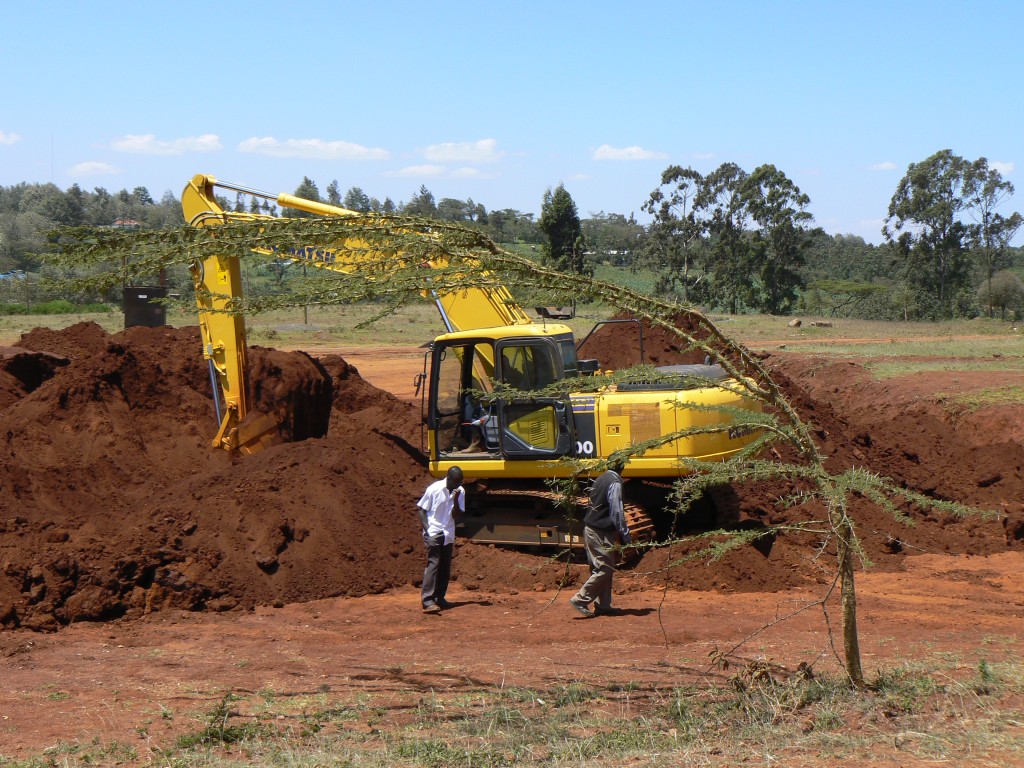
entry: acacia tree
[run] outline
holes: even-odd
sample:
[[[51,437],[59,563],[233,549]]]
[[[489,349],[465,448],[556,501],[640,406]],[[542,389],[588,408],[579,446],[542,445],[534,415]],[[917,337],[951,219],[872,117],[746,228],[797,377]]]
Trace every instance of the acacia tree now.
[[[544,194],[539,225],[547,240],[544,245],[545,259],[559,271],[576,274],[590,274],[584,259],[585,243],[576,204],[561,183],[553,192],[549,187]]]
[[[525,288],[561,290],[589,300],[599,299],[615,310],[626,312],[674,335],[682,347],[703,351],[730,375],[730,384],[764,406],[755,410],[729,408],[730,423],[713,427],[688,422],[677,431],[624,448],[631,457],[713,429],[723,431],[737,426],[762,433],[750,445],[725,462],[702,462],[688,458],[676,491],[681,510],[704,490],[729,482],[786,478],[799,484],[799,493],[781,502],[823,502],[825,521],[813,521],[805,530],[837,557],[836,579],[823,597],[792,613],[817,605],[827,614],[830,594],[837,586],[842,597],[844,665],[849,679],[856,687],[865,685],[858,642],[854,565],[860,550],[848,504],[853,497],[874,503],[905,519],[895,502],[907,502],[958,515],[972,511],[953,502],[932,499],[855,467],[837,474],[831,473],[813,439],[813,432],[755,356],[724,334],[701,312],[617,285],[558,270],[504,251],[476,229],[440,221],[430,225],[430,236],[424,239],[422,221],[355,216],[320,219],[273,219],[225,224],[217,227],[129,232],[90,228],[67,230],[51,242],[58,250],[48,256],[57,267],[73,267],[89,275],[74,282],[81,286],[121,285],[132,277],[176,264],[188,265],[196,274],[208,258],[271,258],[298,243],[339,252],[355,247],[359,249],[360,279],[328,271],[297,285],[291,294],[240,298],[223,312],[246,313],[307,304],[340,304],[369,299],[382,302],[384,314],[420,297],[423,289],[423,259],[442,254],[445,266],[431,272],[431,286],[440,293],[462,290],[470,286],[492,286],[497,273]],[[689,538],[690,542],[710,542],[694,556],[712,557],[793,528],[772,525],[763,530],[712,531]],[[566,379],[551,385],[552,391],[521,393],[533,397],[597,389],[628,380],[629,371],[605,376]],[[778,440],[790,444],[798,458],[786,462],[777,451],[765,451]],[[603,469],[591,460],[575,460],[590,470]],[[724,386],[709,379],[705,386]],[[366,259],[368,249],[378,257]]]
[[[887,241],[895,245],[897,253],[903,258],[905,279],[931,296],[940,315],[948,317],[954,314],[953,297],[968,285],[970,274],[970,262],[966,247],[970,235],[969,228],[962,219],[966,205],[965,198],[971,182],[971,164],[947,148],[918,163],[911,163],[898,185],[889,205],[882,232]]]

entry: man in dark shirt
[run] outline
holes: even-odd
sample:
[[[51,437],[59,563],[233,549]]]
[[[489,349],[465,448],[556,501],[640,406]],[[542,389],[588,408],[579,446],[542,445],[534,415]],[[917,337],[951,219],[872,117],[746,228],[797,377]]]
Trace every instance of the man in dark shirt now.
[[[612,613],[612,586],[618,543],[629,544],[631,540],[622,502],[622,472],[626,463],[620,459],[615,459],[608,465],[608,469],[595,480],[591,490],[588,508],[584,518],[584,542],[592,574],[576,594],[570,598],[570,603],[575,610],[586,617]],[[588,608],[592,603],[594,607],[593,613]]]

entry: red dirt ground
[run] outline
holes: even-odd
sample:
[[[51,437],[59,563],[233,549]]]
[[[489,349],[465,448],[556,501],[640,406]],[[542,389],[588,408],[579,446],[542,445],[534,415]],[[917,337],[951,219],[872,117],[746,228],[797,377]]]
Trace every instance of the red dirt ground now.
[[[705,659],[710,648],[730,646],[827,583],[830,563],[820,535],[785,533],[768,546],[746,547],[715,563],[677,562],[683,548],[651,551],[616,581],[623,618],[575,621],[557,587],[577,583],[587,569],[491,547],[460,543],[455,563],[452,616],[421,617],[415,586],[423,567],[413,503],[429,481],[420,452],[419,410],[407,387],[422,365],[422,352],[403,351],[408,366],[362,354],[360,368],[379,390],[340,356],[252,349],[260,408],[294,411],[295,398],[310,404],[289,426],[293,440],[242,459],[209,449],[214,411],[197,328],[134,328],[111,336],[89,322],[63,331],[34,330],[0,353],[0,404],[3,466],[0,472],[0,641],[6,685],[0,695],[0,755],[30,755],[61,740],[128,740],[147,721],[147,746],[188,725],[153,717],[160,706],[204,712],[229,689],[418,689],[430,682],[459,687],[445,668],[450,663],[481,684],[542,685],[560,679],[607,681],[675,679],[681,659]],[[813,427],[831,470],[862,466],[921,493],[993,510],[990,517],[961,520],[908,507],[909,527],[859,499],[851,508],[872,567],[858,581],[866,665],[910,657],[924,647],[976,659],[984,636],[1005,638],[1003,653],[1018,656],[1024,589],[1024,404],[967,412],[947,399],[950,394],[999,384],[994,373],[928,373],[877,382],[858,364],[773,352],[762,360]],[[712,522],[743,527],[821,519],[813,504],[786,508],[776,502],[799,488],[776,483],[740,487],[718,494],[719,518],[683,521],[693,531]],[[827,646],[820,613],[807,613],[739,651],[793,665]],[[669,340],[650,335],[645,345],[650,363],[684,362]],[[428,649],[452,641],[443,664]]]

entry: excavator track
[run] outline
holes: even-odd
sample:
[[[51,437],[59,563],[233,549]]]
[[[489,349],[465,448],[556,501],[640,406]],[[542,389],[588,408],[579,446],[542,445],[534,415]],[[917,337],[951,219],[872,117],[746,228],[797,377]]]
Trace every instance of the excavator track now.
[[[587,496],[577,496],[576,510],[572,520],[560,507],[563,497],[555,491],[524,489],[484,488],[468,496],[471,506],[468,517],[461,520],[459,534],[474,541],[485,543],[551,546],[583,548],[582,521],[588,501]],[[633,545],[642,545],[655,541],[656,531],[653,519],[646,509],[638,504],[624,501],[624,510]]]
[[[633,544],[645,544],[654,542],[656,538],[656,530],[653,518],[644,507],[625,501],[624,506],[625,516]]]

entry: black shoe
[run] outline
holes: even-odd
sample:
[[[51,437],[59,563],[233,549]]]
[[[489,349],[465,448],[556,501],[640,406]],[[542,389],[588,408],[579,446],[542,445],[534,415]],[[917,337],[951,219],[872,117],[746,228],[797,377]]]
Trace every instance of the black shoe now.
[[[619,609],[611,607],[605,607],[595,606],[594,611],[594,616],[612,616],[621,615],[622,611]]]
[[[574,596],[569,599],[570,605],[579,613],[585,617],[589,618],[595,615],[588,610],[585,603],[579,602],[575,596]]]
[[[455,607],[455,604],[450,602],[445,599],[441,598],[436,601],[437,606],[442,609],[449,609]]]

